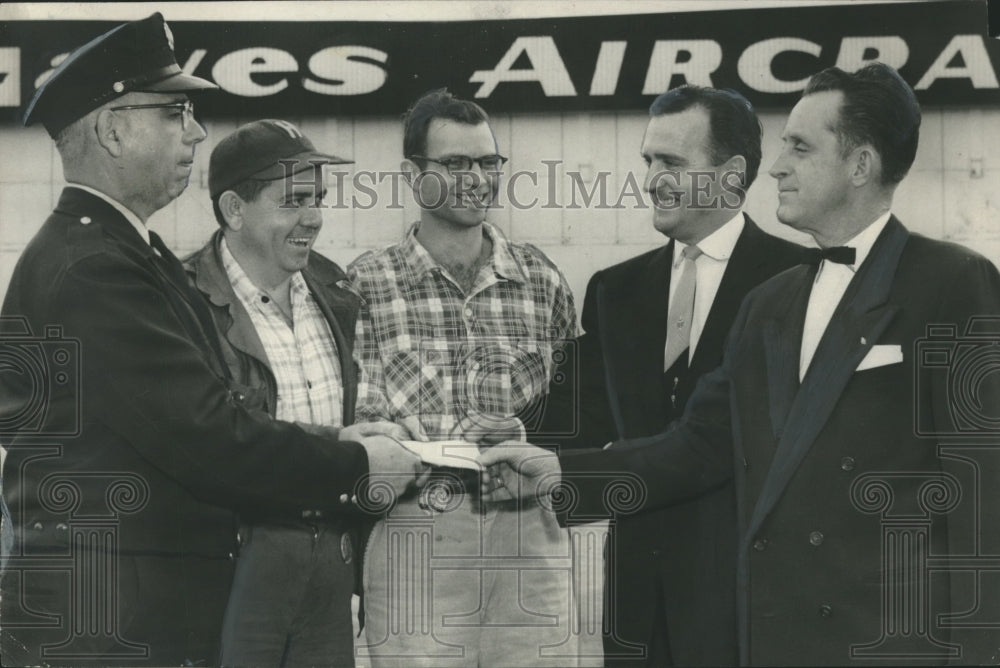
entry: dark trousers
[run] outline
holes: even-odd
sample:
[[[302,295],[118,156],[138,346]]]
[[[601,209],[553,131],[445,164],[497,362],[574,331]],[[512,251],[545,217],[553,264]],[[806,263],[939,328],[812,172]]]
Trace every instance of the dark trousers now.
[[[225,666],[258,666],[262,668],[285,666],[354,666],[351,599],[355,589],[355,550],[350,538],[334,525],[319,522],[313,525],[257,525],[243,528],[246,535],[237,563],[233,586],[223,624],[221,664]]]

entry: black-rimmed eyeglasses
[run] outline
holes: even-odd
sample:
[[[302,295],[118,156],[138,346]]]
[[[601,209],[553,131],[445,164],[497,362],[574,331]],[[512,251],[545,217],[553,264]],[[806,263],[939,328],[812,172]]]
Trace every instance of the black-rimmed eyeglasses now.
[[[476,158],[460,155],[437,159],[419,155],[410,155],[409,160],[424,160],[441,165],[452,175],[463,172],[471,172],[474,164],[479,166],[483,172],[494,172],[500,170],[509,158],[497,154]]]
[[[194,105],[191,100],[166,103],[159,103],[126,105],[108,108],[113,111],[147,109],[175,109],[180,116],[182,131],[188,130],[188,121],[195,122],[194,111]]]

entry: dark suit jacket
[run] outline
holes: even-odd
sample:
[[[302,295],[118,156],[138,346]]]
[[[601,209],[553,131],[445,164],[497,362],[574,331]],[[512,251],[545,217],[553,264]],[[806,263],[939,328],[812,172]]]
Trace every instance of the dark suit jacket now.
[[[657,434],[681,414],[696,380],[721,363],[723,342],[743,298],[753,287],[802,260],[804,248],[764,233],[749,217],[729,260],[690,364],[675,368],[676,385],[663,383],[663,358],[667,321],[667,307],[674,242],[596,273],[589,282],[581,318],[585,333],[579,340],[579,385],[564,383],[555,387],[551,403],[563,406],[575,397],[580,428],[573,438],[553,440],[570,447],[600,446],[606,442]],[[611,633],[605,635],[605,665],[725,665],[737,662],[735,599],[735,503],[732,484],[725,484],[713,493],[674,507],[622,517],[612,526],[606,560],[606,620],[611,620]],[[645,645],[655,633],[668,634],[669,656],[660,656],[661,647],[653,642],[646,657],[636,656],[635,645]],[[566,391],[577,386],[583,390],[573,398]]]
[[[213,663],[230,581],[235,540],[234,512],[267,508],[299,513],[304,509],[342,510],[339,495],[355,493],[357,480],[367,472],[367,458],[362,446],[319,437],[240,405],[244,398],[228,387],[209,317],[172,254],[172,264],[158,257],[120,213],[101,199],[73,187],[64,189],[56,209],[24,251],[16,267],[3,306],[4,317],[20,317],[41,344],[16,344],[38,354],[38,375],[2,373],[5,427],[21,419],[5,440],[10,452],[4,469],[3,494],[13,513],[17,544],[12,570],[2,579],[3,657],[10,664],[53,662],[104,664],[123,645],[129,663],[179,664],[187,660]],[[42,395],[45,418],[28,423],[18,411]],[[45,613],[63,614],[54,622]]]
[[[738,570],[741,662],[758,665],[844,665],[857,662],[898,663],[988,662],[998,649],[995,627],[969,625],[1000,617],[1000,580],[987,571],[975,571],[974,555],[995,550],[989,527],[1000,521],[994,486],[977,484],[975,473],[997,449],[986,448],[945,456],[933,434],[953,432],[957,397],[948,384],[958,370],[957,357],[921,355],[929,324],[949,324],[958,330],[932,343],[937,349],[956,350],[971,316],[1000,314],[1000,276],[990,261],[961,247],[912,235],[893,217],[851,283],[830,322],[801,386],[797,376],[805,309],[816,269],[805,265],[785,271],[748,294],[729,336],[722,366],[701,379],[681,421],[662,435],[628,442],[616,449],[561,455],[564,475],[580,488],[578,513],[601,514],[604,482],[586,474],[613,470],[645,486],[645,495],[622,513],[684,501],[735,476],[739,529]],[[855,371],[874,345],[900,345],[903,362]],[[982,410],[995,416],[1000,405],[1000,378],[976,376]],[[969,351],[995,343],[997,333],[971,340]],[[945,558],[970,558],[963,572]],[[975,537],[992,547],[976,547]]]

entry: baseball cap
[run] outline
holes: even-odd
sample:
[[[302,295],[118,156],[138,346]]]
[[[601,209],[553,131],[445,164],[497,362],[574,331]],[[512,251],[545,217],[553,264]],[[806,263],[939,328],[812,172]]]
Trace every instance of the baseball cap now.
[[[297,126],[287,121],[272,119],[264,119],[245,124],[219,142],[211,154],[209,168],[209,192],[213,200],[225,191],[246,180],[268,181],[285,178],[293,174],[324,164],[349,164],[353,161],[330,154],[317,151],[312,143]]]

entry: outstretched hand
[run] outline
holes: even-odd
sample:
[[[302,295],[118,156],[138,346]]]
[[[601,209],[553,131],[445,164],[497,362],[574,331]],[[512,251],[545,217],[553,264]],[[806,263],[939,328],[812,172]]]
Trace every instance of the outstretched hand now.
[[[484,501],[503,501],[519,498],[528,498],[546,495],[558,485],[561,479],[561,470],[556,455],[547,450],[523,442],[507,441],[482,450],[480,454],[480,462],[484,468],[481,478],[481,494]]]

